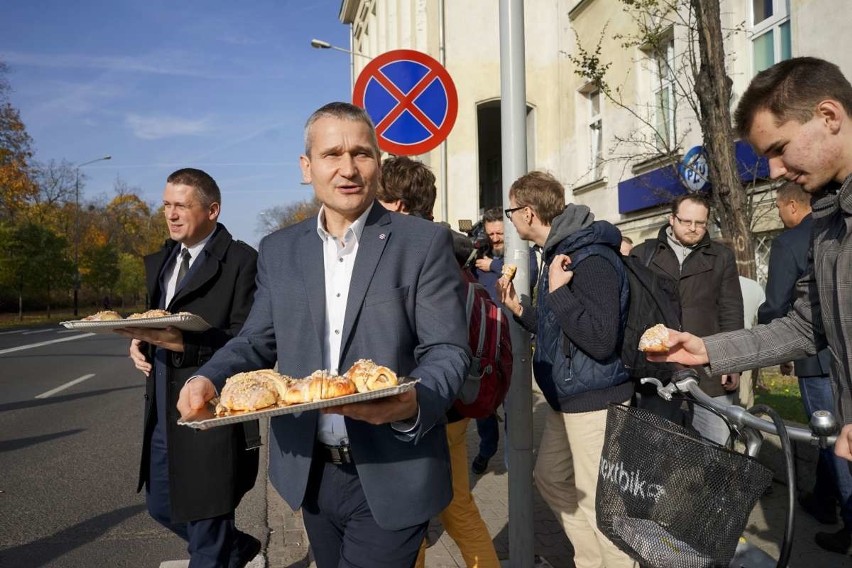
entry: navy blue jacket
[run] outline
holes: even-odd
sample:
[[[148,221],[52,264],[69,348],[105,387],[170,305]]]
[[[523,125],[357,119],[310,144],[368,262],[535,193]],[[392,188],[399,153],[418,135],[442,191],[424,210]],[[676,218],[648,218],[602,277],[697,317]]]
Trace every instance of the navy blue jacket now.
[[[621,343],[629,298],[629,287],[623,265],[618,252],[621,236],[617,228],[605,221],[586,223],[582,228],[561,232],[557,216],[544,250],[544,269],[539,280],[536,310],[526,305],[519,321],[526,328],[537,333],[534,361],[535,378],[550,406],[555,410],[568,413],[590,412],[605,409],[609,402],[623,402],[632,396],[633,386],[620,358]],[[549,265],[556,254],[567,254],[572,261],[573,279],[565,286],[549,293]]]
[[[766,301],[758,308],[758,324],[764,324],[787,314],[795,299],[795,285],[807,268],[811,248],[812,214],[807,214],[797,226],[783,232],[774,239],[771,246],[766,287]],[[794,361],[796,377],[828,376],[830,367],[830,354],[827,348],[817,354]]]

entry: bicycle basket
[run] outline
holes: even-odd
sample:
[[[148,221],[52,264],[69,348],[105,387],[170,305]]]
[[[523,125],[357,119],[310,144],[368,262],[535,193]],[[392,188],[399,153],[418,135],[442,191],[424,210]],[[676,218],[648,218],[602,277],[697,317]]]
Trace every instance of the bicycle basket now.
[[[657,415],[641,409],[612,404],[608,408],[605,442],[600,464],[596,501],[598,527],[614,544],[642,564],[662,568],[693,568],[728,567],[751,510],[772,480],[772,472],[752,458],[723,448]]]

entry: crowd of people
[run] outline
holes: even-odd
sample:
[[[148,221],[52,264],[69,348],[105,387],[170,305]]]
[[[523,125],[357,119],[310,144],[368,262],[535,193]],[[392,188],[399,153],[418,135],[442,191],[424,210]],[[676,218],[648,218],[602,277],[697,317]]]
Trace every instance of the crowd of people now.
[[[382,164],[375,130],[366,111],[347,103],[331,103],[315,111],[306,123],[301,172],[322,204],[319,215],[266,236],[256,251],[234,239],[220,222],[221,196],[215,181],[204,172],[186,167],[168,177],[162,199],[170,238],[164,249],[144,259],[151,307],[198,314],[213,326],[205,332],[124,328],[134,366],[148,377],[140,481],[151,516],[187,542],[191,567],[243,567],[260,551],[261,543],[235,527],[234,511],[257,477],[259,436],[257,422],[245,422],[200,432],[177,426],[177,418],[196,419],[234,373],[278,366],[280,373],[301,378],[323,368],[336,375],[365,357],[420,381],[414,389],[382,399],[273,418],[270,423],[268,478],[292,509],[299,509],[319,568],[424,566],[429,519],[440,518],[470,567],[500,566],[493,544],[470,491],[468,468],[481,475],[497,451],[500,427],[497,415],[476,422],[482,443],[469,465],[465,440],[469,419],[451,411],[471,362],[462,277],[451,230],[433,220],[435,178],[425,165],[407,158],[391,157]],[[816,535],[819,546],[847,555],[852,547],[852,348],[852,318],[847,313],[852,242],[847,234],[852,210],[852,87],[834,64],[811,58],[792,58],[759,73],[742,96],[735,116],[739,135],[769,160],[771,177],[787,179],[775,201],[787,230],[773,243],[766,297],[750,330],[733,251],[710,237],[711,207],[705,196],[691,192],[676,199],[657,237],[635,244],[584,205],[566,202],[566,188],[551,174],[533,171],[512,182],[505,210],[487,210],[481,222],[492,247],[474,261],[474,275],[503,310],[534,337],[533,374],[547,404],[545,424],[534,469],[535,485],[571,540],[578,568],[637,566],[596,527],[595,496],[609,403],[637,404],[722,445],[728,441],[728,427],[701,407],[670,403],[636,388],[620,358],[630,293],[622,256],[630,255],[677,284],[683,329],[669,331],[668,352],[649,358],[698,368],[703,390],[726,403],[733,403],[741,370],[793,362],[807,412],[831,405],[844,424],[833,454],[821,455],[815,490],[802,501],[806,510],[828,522],[840,506],[843,529]],[[504,218],[530,244],[531,298],[520,294],[504,276]]]

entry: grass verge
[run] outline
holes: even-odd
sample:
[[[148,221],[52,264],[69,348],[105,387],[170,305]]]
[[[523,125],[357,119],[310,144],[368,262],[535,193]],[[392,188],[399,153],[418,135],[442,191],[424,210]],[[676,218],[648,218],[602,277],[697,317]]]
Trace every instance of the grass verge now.
[[[777,367],[761,369],[759,384],[755,388],[755,404],[765,404],[777,410],[783,419],[804,424],[808,423],[802,403],[798,380],[795,376],[789,376],[781,375]]]

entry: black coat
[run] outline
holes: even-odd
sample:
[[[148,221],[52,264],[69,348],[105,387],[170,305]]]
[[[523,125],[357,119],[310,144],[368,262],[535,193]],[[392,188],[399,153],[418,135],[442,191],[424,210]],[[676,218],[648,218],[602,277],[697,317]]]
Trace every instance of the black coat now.
[[[682,330],[703,337],[720,332],[742,329],[744,325],[742,293],[734,253],[728,247],[712,241],[707,234],[687,257],[681,267],[667,240],[666,231],[669,225],[664,225],[660,230],[657,238],[648,240],[638,245],[631,251],[631,255],[645,262],[652,248],[653,254],[650,268],[673,279],[678,285],[681,307]],[[702,376],[699,385],[709,396],[719,396],[726,393],[718,378]]]
[[[809,213],[797,226],[783,232],[774,239],[771,246],[766,287],[766,300],[758,309],[758,324],[764,324],[784,316],[790,311],[796,296],[796,283],[804,273],[808,265],[811,246],[812,217]],[[795,360],[795,373],[796,377],[829,376],[831,357],[828,349],[823,349],[817,355]]]
[[[172,521],[180,522],[214,517],[234,510],[242,497],[254,484],[258,469],[259,437],[257,421],[219,427],[201,431],[177,425],[178,415],[176,404],[181,387],[213,353],[239,332],[250,311],[254,296],[257,252],[245,243],[234,240],[225,227],[220,224],[186,277],[186,281],[166,308],[173,313],[190,312],[201,317],[213,327],[205,332],[183,332],[185,349],[183,353],[168,351],[167,356],[167,433]],[[167,262],[174,261],[176,242],[169,240],[159,252],[145,257],[146,279],[151,308],[159,307],[161,298],[166,292],[162,285],[160,276]],[[155,392],[156,383],[153,373],[146,383],[144,437],[138,491],[144,486],[149,474],[151,437],[156,423],[156,397],[164,394]],[[154,349],[148,345],[148,359],[154,361]]]

